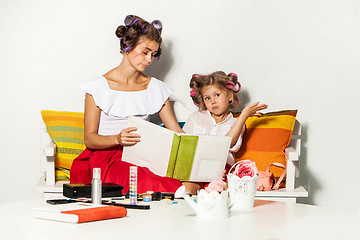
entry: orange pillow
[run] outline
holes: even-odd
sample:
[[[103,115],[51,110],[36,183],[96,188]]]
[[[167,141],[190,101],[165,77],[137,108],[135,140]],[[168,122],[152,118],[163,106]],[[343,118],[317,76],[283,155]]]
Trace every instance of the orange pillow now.
[[[281,163],[286,166],[286,160],[283,152],[290,142],[292,133],[296,118],[297,110],[282,110],[284,111],[272,112],[264,114],[260,117],[249,117],[245,123],[246,127],[241,148],[239,150],[235,155],[235,162],[246,159],[249,159],[255,162],[259,171],[265,171],[268,165],[274,162]],[[271,170],[275,177],[280,177],[283,169],[272,167]]]

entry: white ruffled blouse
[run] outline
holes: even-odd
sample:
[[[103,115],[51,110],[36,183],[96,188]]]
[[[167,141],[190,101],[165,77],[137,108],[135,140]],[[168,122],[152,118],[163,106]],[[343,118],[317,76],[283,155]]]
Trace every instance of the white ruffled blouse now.
[[[216,123],[215,119],[212,117],[210,112],[208,110],[204,111],[196,111],[191,114],[182,129],[187,133],[191,134],[204,135],[208,135],[225,136],[229,131],[236,121],[237,119],[233,117],[233,113],[229,113],[225,120],[219,123]],[[235,158],[234,153],[240,149],[242,142],[242,138],[245,131],[245,126],[243,126],[239,137],[236,143],[233,147],[229,149],[228,160],[227,158],[227,162],[231,167],[235,162]]]
[[[103,135],[115,135],[120,133],[123,129],[127,127],[127,122],[128,116],[132,115],[146,120],[150,120],[150,115],[157,113],[162,107],[165,102],[169,97],[172,91],[165,83],[155,78],[151,78],[150,82],[147,89],[139,91],[122,91],[112,90],[109,85],[107,80],[103,75],[82,85],[81,88],[88,94],[92,95],[97,106],[101,109],[101,113],[98,131],[98,134]]]

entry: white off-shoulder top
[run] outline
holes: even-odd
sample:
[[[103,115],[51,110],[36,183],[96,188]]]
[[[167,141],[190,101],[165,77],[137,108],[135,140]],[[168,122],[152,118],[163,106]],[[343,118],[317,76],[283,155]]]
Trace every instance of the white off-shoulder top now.
[[[115,135],[120,133],[123,129],[127,127],[127,122],[128,116],[132,115],[146,120],[150,120],[150,115],[157,113],[162,107],[165,102],[169,97],[172,91],[165,83],[155,78],[151,78],[150,82],[147,89],[139,91],[122,91],[112,90],[109,85],[107,80],[103,75],[85,83],[81,87],[86,93],[92,95],[97,106],[101,109],[101,113],[98,131],[98,135]]]

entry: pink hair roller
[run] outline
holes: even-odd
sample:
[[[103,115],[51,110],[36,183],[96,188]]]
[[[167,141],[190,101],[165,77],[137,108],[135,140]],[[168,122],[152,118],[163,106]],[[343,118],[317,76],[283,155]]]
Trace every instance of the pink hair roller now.
[[[190,91],[190,96],[193,97],[197,95],[198,91],[197,91],[193,89]]]
[[[241,84],[238,82],[237,82],[235,87],[233,89],[234,92],[239,92],[241,88]]]
[[[225,84],[226,87],[230,89],[234,89],[235,85],[232,81],[227,81]]]
[[[237,79],[238,77],[239,76],[235,73],[232,72],[227,75],[232,75],[236,77]]]
[[[233,90],[235,92],[239,92],[241,88],[241,86],[239,82],[238,81],[235,85],[232,81],[227,81],[225,84],[226,87]]]

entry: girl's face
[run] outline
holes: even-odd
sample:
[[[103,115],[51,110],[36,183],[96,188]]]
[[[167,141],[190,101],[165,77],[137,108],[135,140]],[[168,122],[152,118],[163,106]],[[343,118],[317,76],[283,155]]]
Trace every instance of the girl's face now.
[[[159,47],[159,44],[156,42],[143,37],[144,38],[141,38],[136,46],[132,51],[128,52],[127,57],[131,65],[137,70],[142,72],[143,71],[150,65],[154,58],[155,53],[156,54]]]
[[[203,87],[201,91],[203,98],[204,103],[206,107],[210,112],[213,116],[218,116],[226,115],[226,117],[229,113],[229,103],[232,98],[233,98],[233,94],[232,91],[224,89],[215,85],[210,85],[210,86]]]

